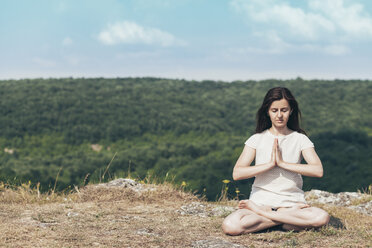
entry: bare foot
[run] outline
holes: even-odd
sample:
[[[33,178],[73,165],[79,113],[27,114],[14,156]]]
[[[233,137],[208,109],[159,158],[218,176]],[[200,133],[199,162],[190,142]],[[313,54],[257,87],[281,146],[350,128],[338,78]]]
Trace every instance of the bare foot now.
[[[255,211],[271,211],[271,208],[267,206],[259,206],[252,202],[253,201],[247,200],[241,200],[238,205],[239,208],[242,209],[248,209],[254,212],[259,213]]]
[[[306,227],[302,227],[288,224],[283,224],[282,227],[284,230],[291,231],[300,231],[306,229]]]
[[[241,209],[249,209],[247,204],[249,200],[241,200],[240,202],[239,200],[238,208]]]
[[[249,209],[256,213],[259,213],[263,211],[268,211],[264,209],[263,209],[254,203],[253,201],[247,200],[247,204],[246,202],[248,209]]]

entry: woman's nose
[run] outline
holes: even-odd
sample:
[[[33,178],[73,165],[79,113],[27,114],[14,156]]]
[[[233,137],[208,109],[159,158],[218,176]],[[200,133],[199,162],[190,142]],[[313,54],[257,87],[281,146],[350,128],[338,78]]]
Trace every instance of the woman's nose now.
[[[282,112],[280,111],[278,111],[278,116],[281,117],[282,116]]]

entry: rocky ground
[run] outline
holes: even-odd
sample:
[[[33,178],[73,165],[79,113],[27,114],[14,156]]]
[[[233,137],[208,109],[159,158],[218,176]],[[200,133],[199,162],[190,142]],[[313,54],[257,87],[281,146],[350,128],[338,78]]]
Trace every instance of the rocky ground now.
[[[16,189],[0,187],[0,218],[2,222],[0,229],[0,246],[7,247],[166,247],[295,247],[372,247],[372,236],[371,195],[347,192],[335,194],[317,190],[306,192],[306,198],[309,203],[321,207],[330,213],[332,217],[329,225],[317,230],[309,230],[298,232],[287,232],[277,227],[264,232],[233,237],[222,234],[221,225],[223,218],[236,209],[237,201],[219,202],[206,202],[169,184],[156,185],[139,183],[131,179],[118,179],[108,183],[88,186],[81,189],[74,189],[75,193],[61,195],[49,194],[40,194],[25,185]]]

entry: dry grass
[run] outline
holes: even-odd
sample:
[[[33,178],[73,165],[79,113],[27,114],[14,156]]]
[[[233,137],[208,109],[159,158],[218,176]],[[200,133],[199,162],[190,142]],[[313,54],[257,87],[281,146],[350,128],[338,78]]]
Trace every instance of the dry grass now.
[[[141,193],[137,193],[127,188],[108,188],[91,185],[77,191],[63,194],[41,194],[27,186],[15,188],[0,187],[0,213],[2,224],[0,228],[0,244],[6,247],[191,247],[196,240],[218,239],[249,247],[372,247],[372,217],[360,214],[346,208],[327,206],[320,206],[328,211],[332,216],[330,225],[318,230],[310,230],[299,232],[286,232],[274,229],[266,232],[245,235],[234,237],[224,235],[221,230],[222,217],[199,217],[195,215],[181,215],[175,211],[182,206],[191,202],[202,201],[195,196],[182,191],[169,184],[154,185],[155,190]],[[219,205],[236,205],[234,201],[224,203],[220,201]]]
[[[357,205],[366,203],[370,201],[372,201],[372,195],[364,194],[360,199],[356,199],[351,201],[351,205]]]

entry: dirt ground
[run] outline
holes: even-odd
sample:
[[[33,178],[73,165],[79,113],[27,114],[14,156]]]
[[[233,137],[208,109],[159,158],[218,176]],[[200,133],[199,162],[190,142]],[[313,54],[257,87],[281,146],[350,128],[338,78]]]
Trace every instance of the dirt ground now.
[[[210,209],[214,206],[232,206],[237,203],[233,201],[228,202],[208,203],[199,199],[193,195],[176,189],[169,185],[161,185],[153,186],[151,190],[140,192],[133,191],[129,188],[97,187],[92,185],[73,193],[55,196],[51,195],[38,195],[32,190],[0,189],[0,247],[7,247],[372,247],[372,217],[358,213],[346,208],[327,206],[320,206],[327,210],[332,216],[330,225],[317,230],[309,230],[298,232],[287,232],[277,228],[259,233],[242,235],[235,237],[224,235],[221,229],[221,224],[227,213],[220,215],[211,215]],[[205,206],[206,215],[194,214],[181,214],[179,210],[184,206],[193,202]]]

